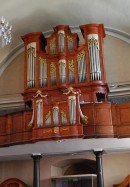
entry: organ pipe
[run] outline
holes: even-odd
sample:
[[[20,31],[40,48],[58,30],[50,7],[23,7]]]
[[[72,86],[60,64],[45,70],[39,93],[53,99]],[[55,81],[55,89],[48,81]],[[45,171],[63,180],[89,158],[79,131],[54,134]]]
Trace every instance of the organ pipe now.
[[[59,107],[58,106],[54,106],[53,109],[53,121],[55,126],[59,125]]]
[[[52,87],[54,85],[56,85],[56,63],[55,62],[51,62],[50,65],[50,79]]]
[[[65,111],[61,109],[61,123],[62,125],[66,125],[67,124],[67,120],[66,113]]]
[[[50,54],[55,54],[56,52],[56,38],[53,38],[50,42]]]
[[[89,55],[90,71],[90,76],[91,80],[101,80],[101,74],[100,63],[99,52],[99,48],[98,35],[96,34],[89,34],[88,37],[88,41]]]
[[[47,127],[51,126],[51,111],[49,110],[45,116],[45,127]]]
[[[59,70],[60,78],[60,82],[61,84],[66,83],[66,60],[62,59],[63,60],[59,60]]]
[[[35,77],[35,70],[36,56],[36,43],[30,43],[30,45],[29,43],[27,47],[28,51],[28,55],[27,66],[27,87],[30,88],[35,87],[35,80],[36,82]]]
[[[43,86],[47,86],[47,60],[41,57],[39,57],[39,62],[40,60],[39,67],[39,74],[40,86],[42,87]]]
[[[79,82],[83,82],[86,81],[86,60],[85,55],[86,57],[85,52],[86,51],[83,51],[79,53],[77,57],[78,67],[78,76]]]
[[[72,125],[76,124],[76,96],[68,96],[69,106],[69,110],[70,124]]]
[[[61,31],[58,31],[58,35],[59,47],[59,52],[64,52],[65,48],[64,38],[65,36],[65,32],[63,30],[59,30]]]
[[[67,37],[68,45],[68,50],[69,52],[73,52],[74,50],[73,42],[73,38],[68,35]]]
[[[37,124],[38,128],[43,126],[43,102],[41,98],[40,100],[38,100],[36,101],[37,115]]]
[[[70,83],[74,83],[75,81],[75,69],[74,60],[72,59],[73,60],[68,60],[69,76],[69,79]]]

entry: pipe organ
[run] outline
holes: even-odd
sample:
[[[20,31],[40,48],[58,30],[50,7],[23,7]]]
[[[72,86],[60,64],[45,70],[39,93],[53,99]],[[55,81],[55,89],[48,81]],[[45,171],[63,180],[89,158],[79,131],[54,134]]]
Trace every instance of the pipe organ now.
[[[13,114],[8,114],[0,117],[0,146],[6,145],[11,145],[16,143],[31,142],[42,140],[73,138],[119,137],[130,137],[130,132],[128,131],[130,122],[129,114],[130,108],[130,103],[118,104],[107,102],[108,87],[106,81],[103,52],[103,40],[105,36],[104,26],[101,24],[80,25],[81,32],[79,35],[71,32],[69,26],[65,25],[59,25],[54,28],[54,32],[47,38],[44,37],[43,33],[39,32],[29,33],[22,37],[25,46],[24,59],[24,91],[23,95],[25,106],[25,110],[21,112],[17,112]],[[79,46],[79,38],[82,33],[85,42]]]
[[[74,88],[78,88],[81,90],[82,94],[81,100],[85,102],[92,102],[105,101],[107,97],[108,89],[105,76],[104,64],[102,48],[103,43],[103,39],[105,36],[104,28],[102,24],[89,24],[80,26],[81,31],[83,35],[85,43],[79,46],[78,41],[79,41],[77,33],[71,33],[69,26],[63,25],[56,26],[53,33],[47,38],[44,37],[42,33],[30,33],[22,37],[25,44],[25,88],[23,96],[24,96],[25,103],[28,103],[30,99],[36,92],[38,90],[49,93],[50,97],[53,97],[53,101],[57,101],[58,96],[60,101],[61,97],[61,90],[62,90],[71,86]]]
[[[71,32],[69,26],[65,25],[59,25],[54,28],[54,32],[46,39],[41,32],[30,33],[22,37],[25,44],[25,69],[24,90],[23,97],[24,95],[25,106],[29,106],[33,110],[31,119],[27,126],[33,128],[34,137],[36,136],[35,129],[44,129],[45,134],[54,132],[54,137],[59,137],[63,129],[65,129],[64,136],[70,133],[70,136],[82,136],[83,130],[83,124],[87,124],[87,117],[82,110],[81,103],[92,102],[101,102],[106,101],[108,89],[105,77],[105,74],[102,49],[103,39],[105,36],[104,28],[102,24],[89,24],[80,26],[81,32],[84,38],[84,44],[79,45],[78,40],[79,42],[78,34]]]
[[[36,43],[34,42],[27,45],[27,86],[28,88],[32,88],[35,87],[35,83],[36,79],[35,73],[36,69],[35,70],[36,58]]]

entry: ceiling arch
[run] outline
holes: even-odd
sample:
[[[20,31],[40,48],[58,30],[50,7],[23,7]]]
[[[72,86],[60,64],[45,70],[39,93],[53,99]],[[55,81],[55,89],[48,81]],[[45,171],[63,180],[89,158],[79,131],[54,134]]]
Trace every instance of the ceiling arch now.
[[[18,55],[24,51],[24,45],[25,44],[21,43],[19,45],[9,52],[9,54],[7,54],[7,55],[0,63],[0,77],[4,71],[8,66]],[[130,44],[130,34],[117,30],[114,30],[116,29],[106,27],[105,30],[107,35],[117,38],[129,44]],[[76,27],[78,26],[72,27],[70,26],[72,32],[76,33],[80,33],[81,32],[79,28],[80,27]],[[54,31],[52,30],[48,30],[50,31],[43,32],[43,34],[46,38],[47,37]]]

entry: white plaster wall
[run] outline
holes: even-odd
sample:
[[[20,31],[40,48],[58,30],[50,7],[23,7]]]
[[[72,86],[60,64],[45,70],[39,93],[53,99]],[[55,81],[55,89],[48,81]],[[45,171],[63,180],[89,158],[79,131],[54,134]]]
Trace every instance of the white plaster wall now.
[[[19,55],[18,55],[5,70],[1,76],[0,77],[0,96],[5,96],[5,97],[10,95],[11,97],[14,93],[14,95],[19,94],[21,94],[23,92],[24,86],[24,57],[23,53]]]
[[[130,174],[130,153],[117,153],[115,154],[109,154],[103,155],[103,167],[104,175],[105,187],[111,187],[114,185],[112,184],[117,184],[121,183],[124,179],[124,178]]]
[[[111,154],[104,154],[103,157],[103,163],[104,181],[105,187],[113,187],[113,184],[121,183],[126,176],[130,174],[130,153],[115,153]],[[31,186],[33,186],[33,161],[31,160],[24,160],[18,161],[12,161],[0,162],[1,173],[0,178],[0,183],[9,178],[14,177],[18,178],[26,183]],[[57,163],[63,161],[62,163],[64,163],[62,166],[64,170],[65,164],[66,161],[66,164],[68,159],[80,159],[95,159],[95,156],[91,154],[85,154],[87,155],[73,156],[67,156],[44,158],[40,161],[40,168],[41,174],[40,178],[41,182],[41,187],[44,186],[51,187],[51,177],[54,176],[59,176],[61,171],[59,172],[60,171],[51,167],[57,165]]]
[[[121,83],[130,82],[130,45],[127,43],[119,39],[107,35],[105,39],[104,40],[104,56],[105,64],[106,74],[106,78],[108,83]]]

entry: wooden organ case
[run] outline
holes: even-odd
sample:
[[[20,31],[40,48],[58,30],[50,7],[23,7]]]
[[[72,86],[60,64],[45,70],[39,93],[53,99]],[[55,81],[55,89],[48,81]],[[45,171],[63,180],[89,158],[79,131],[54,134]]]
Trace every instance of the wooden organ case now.
[[[107,86],[104,67],[103,50],[103,39],[105,36],[104,26],[101,24],[89,24],[80,26],[81,31],[85,41],[83,45],[79,46],[78,42],[79,40],[77,34],[71,32],[69,26],[63,25],[56,26],[50,37],[45,38],[41,32],[30,33],[22,37],[25,44],[25,63],[24,92],[23,94],[25,106],[29,106],[33,110],[31,119],[29,125],[33,132],[33,139],[41,138],[41,139],[83,137],[86,130],[89,131],[92,127],[89,128],[87,118],[88,114],[84,115],[83,111],[86,111],[86,103],[91,103],[93,108],[93,103],[103,102],[107,101],[108,88]]]

